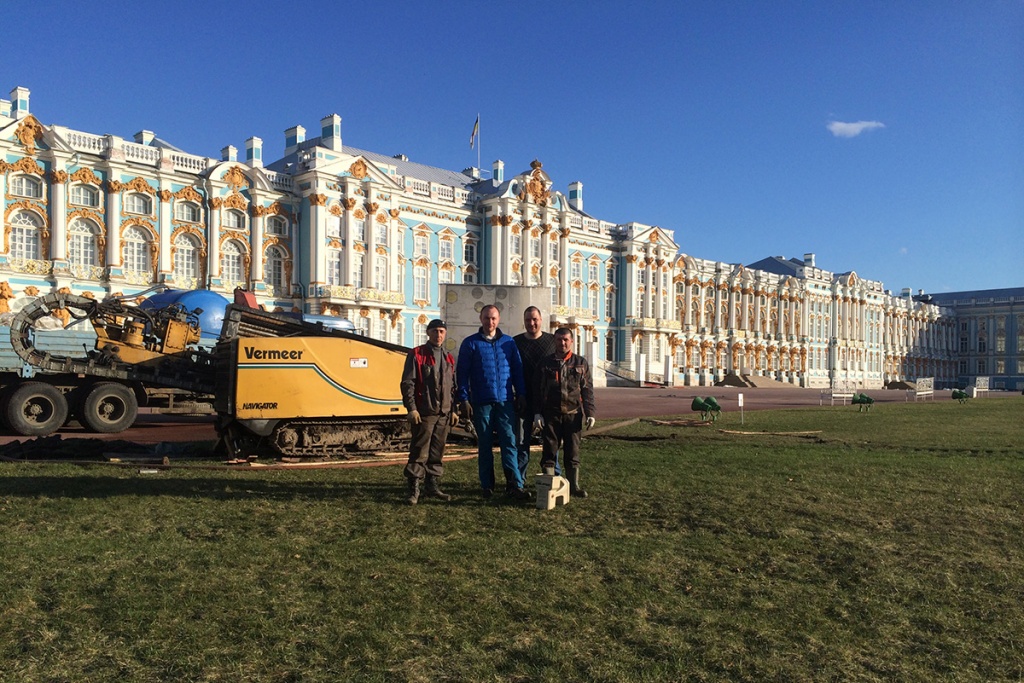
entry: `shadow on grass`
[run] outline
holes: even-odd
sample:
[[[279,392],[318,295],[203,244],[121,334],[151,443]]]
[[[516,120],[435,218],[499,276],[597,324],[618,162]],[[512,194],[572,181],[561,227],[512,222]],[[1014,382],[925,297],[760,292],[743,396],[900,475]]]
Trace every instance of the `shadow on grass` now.
[[[89,476],[41,476],[7,477],[0,481],[0,497],[94,499],[125,497],[173,497],[191,499],[200,498],[225,501],[261,499],[280,501],[294,500],[333,501],[339,500],[362,501],[397,507],[408,507],[405,482],[400,478],[394,482],[289,481],[219,477],[176,477],[154,474],[135,477]],[[484,499],[479,488],[468,483],[446,483],[443,489],[453,497],[449,502],[422,496],[419,505],[473,507],[533,507],[533,499],[522,501],[498,494],[489,499]]]

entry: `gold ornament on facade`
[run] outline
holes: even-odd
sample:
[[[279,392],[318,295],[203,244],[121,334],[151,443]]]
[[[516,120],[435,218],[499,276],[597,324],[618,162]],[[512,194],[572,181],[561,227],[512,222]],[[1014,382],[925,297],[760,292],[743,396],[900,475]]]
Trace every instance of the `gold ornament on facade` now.
[[[15,137],[25,148],[27,154],[31,156],[35,154],[36,150],[36,142],[43,139],[43,127],[33,115],[28,115],[18,126],[15,132]]]
[[[242,195],[235,191],[224,200],[224,206],[234,209],[245,211],[248,207],[248,203]]]
[[[368,174],[368,167],[364,160],[360,158],[355,161],[348,169],[351,175],[358,180],[364,179]]]
[[[51,179],[51,182],[56,183],[62,184],[67,181],[69,176],[67,172],[62,170],[53,170],[50,175]]]
[[[385,213],[378,213],[375,220],[378,224],[385,225],[388,223],[388,219]]]
[[[224,200],[219,197],[215,197],[210,200],[210,204],[212,209],[216,210],[220,209],[224,205]]]
[[[122,189],[134,191],[135,192],[156,195],[157,190],[153,187],[145,180],[141,177],[137,176],[122,186]]]
[[[102,180],[89,168],[80,168],[79,170],[71,174],[69,178],[73,181],[90,184],[97,186],[102,186]]]
[[[353,214],[354,218],[358,220],[361,220],[365,219],[366,215],[361,208],[360,209],[356,209]]]
[[[389,214],[392,219],[398,219],[400,216],[400,211],[397,209],[391,209],[390,211],[389,209]]]
[[[368,214],[375,214],[379,208],[379,204],[374,202],[367,202],[365,205]]]
[[[351,211],[356,207],[357,201],[355,198],[343,198],[341,201],[345,209]]]
[[[388,252],[386,248],[380,245],[377,245],[375,249],[376,254],[381,255],[385,255],[385,257],[388,253]]]
[[[237,189],[243,187],[249,187],[250,185],[248,178],[242,168],[238,166],[233,166],[222,175],[222,179],[237,192]]]
[[[44,170],[34,159],[23,157],[16,162],[9,164],[5,164],[7,171],[21,172],[28,174],[36,175],[41,177],[45,174]]]
[[[340,217],[343,213],[341,207],[336,203],[332,203],[328,209],[329,213],[334,216]]]
[[[179,200],[200,203],[202,202],[202,197],[193,186],[187,186],[173,194],[173,197]]]
[[[327,201],[327,196],[323,194],[314,193],[308,196],[310,206],[325,206]]]
[[[173,195],[170,191],[166,189],[162,189],[157,192],[157,196],[161,202],[165,203],[170,201]]]

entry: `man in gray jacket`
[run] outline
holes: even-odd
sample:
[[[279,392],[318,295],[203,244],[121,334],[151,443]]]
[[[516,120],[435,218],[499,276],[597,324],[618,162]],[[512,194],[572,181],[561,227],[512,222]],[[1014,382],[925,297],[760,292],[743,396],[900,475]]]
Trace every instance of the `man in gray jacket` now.
[[[400,385],[412,433],[409,459],[404,472],[408,483],[408,503],[414,506],[419,500],[421,482],[426,474],[425,496],[432,496],[447,501],[452,497],[439,489],[443,470],[442,459],[449,430],[458,423],[458,415],[454,408],[455,380],[455,363],[452,355],[442,348],[446,335],[446,325],[442,320],[434,319],[427,326],[428,342],[413,349],[407,356]]]

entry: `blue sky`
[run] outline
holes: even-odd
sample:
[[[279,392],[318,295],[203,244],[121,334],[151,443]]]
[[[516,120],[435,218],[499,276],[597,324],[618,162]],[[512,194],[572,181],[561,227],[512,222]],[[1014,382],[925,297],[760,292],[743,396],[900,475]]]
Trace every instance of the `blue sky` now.
[[[929,291],[1024,286],[1024,2],[1020,0],[854,2],[475,2],[181,2],[27,3],[3,11],[7,47],[0,58],[0,98],[18,85],[31,89],[31,111],[44,123],[127,137],[144,128],[191,153],[217,157],[226,144],[243,149],[250,135],[264,139],[264,160],[275,160],[284,148],[284,129],[300,124],[316,137],[323,115],[341,114],[345,144],[457,171],[478,163],[468,137],[479,112],[481,166],[502,158],[509,176],[539,158],[561,192],[573,181],[583,181],[586,212],[613,223],[636,221],[672,230],[684,254],[736,263],[815,252],[819,267],[881,281],[894,292],[906,287]]]

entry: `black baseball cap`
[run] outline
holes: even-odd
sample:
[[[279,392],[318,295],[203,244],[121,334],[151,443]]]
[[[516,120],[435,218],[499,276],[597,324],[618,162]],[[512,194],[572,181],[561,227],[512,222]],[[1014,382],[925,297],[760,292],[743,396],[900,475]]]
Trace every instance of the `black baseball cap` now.
[[[440,328],[446,329],[447,328],[446,324],[443,320],[439,319],[434,319],[429,322],[427,329],[428,331],[433,329]]]

